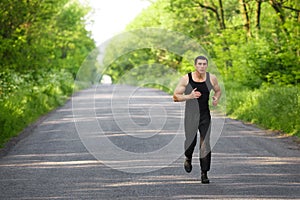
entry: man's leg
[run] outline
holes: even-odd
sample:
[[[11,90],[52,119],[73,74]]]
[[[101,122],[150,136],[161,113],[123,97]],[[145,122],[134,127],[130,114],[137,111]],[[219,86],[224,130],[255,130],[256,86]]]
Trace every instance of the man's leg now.
[[[185,156],[184,167],[185,171],[189,173],[192,171],[192,163],[191,165],[193,153],[197,142],[197,133],[198,131],[199,117],[197,121],[194,120],[196,119],[190,119],[190,116],[186,116],[185,119],[185,132],[184,151]]]
[[[191,161],[192,163],[192,157],[194,150],[195,147],[197,142],[197,131],[194,137],[194,139],[193,140],[191,136],[187,136],[185,142],[185,152],[184,152],[186,159],[185,157],[184,167],[185,171],[189,173],[192,171],[192,166]]]
[[[186,157],[185,159],[184,166],[184,167],[187,173],[191,172],[192,168],[192,163],[191,165],[193,153],[197,142],[197,135],[199,123],[200,115],[198,104],[198,101],[195,99],[192,100],[188,100],[186,103],[185,113],[184,124],[185,137],[184,146],[184,153]]]
[[[211,119],[210,114],[206,114],[208,115],[202,115],[200,121],[199,127],[200,137],[200,157],[201,177],[202,183],[209,183],[209,180],[207,176],[207,172],[210,170],[211,162],[211,152],[210,141],[211,123]]]
[[[190,138],[187,137],[185,141],[185,150],[184,155],[185,153],[186,158],[191,159],[192,159],[192,157],[194,150],[195,147],[197,142],[197,134],[193,134],[195,135]]]

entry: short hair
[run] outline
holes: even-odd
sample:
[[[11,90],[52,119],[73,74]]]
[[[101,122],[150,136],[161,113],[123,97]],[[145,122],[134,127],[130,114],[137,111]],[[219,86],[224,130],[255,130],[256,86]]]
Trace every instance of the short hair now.
[[[194,64],[198,63],[197,62],[197,60],[206,60],[208,65],[208,59],[204,56],[197,56],[194,61]]]

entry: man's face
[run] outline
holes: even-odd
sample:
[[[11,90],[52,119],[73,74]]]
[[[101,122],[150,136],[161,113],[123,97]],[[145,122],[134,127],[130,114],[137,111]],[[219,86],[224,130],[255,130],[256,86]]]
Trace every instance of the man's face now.
[[[207,62],[204,58],[204,60],[200,59],[197,59],[195,66],[194,64],[196,71],[198,71],[200,73],[205,73],[208,66],[207,67]]]

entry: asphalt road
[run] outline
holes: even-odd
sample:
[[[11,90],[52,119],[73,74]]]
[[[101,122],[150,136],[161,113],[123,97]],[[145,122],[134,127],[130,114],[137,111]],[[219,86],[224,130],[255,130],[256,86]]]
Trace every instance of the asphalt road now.
[[[160,91],[150,89],[121,86],[117,87],[104,85],[79,92],[62,107],[52,112],[31,128],[26,130],[19,142],[10,149],[8,153],[0,158],[0,199],[152,199],[300,199],[300,151],[299,144],[293,142],[291,138],[277,135],[241,122],[226,118],[213,113],[213,122],[215,126],[212,137],[212,168],[209,174],[211,183],[207,185],[201,184],[199,168],[198,153],[194,153],[193,164],[193,171],[188,175],[183,168],[183,141],[182,124],[183,108],[181,103],[173,103],[171,97]]]

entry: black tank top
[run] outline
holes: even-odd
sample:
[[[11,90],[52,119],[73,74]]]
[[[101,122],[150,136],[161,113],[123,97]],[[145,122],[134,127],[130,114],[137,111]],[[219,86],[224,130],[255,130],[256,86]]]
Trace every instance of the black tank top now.
[[[197,99],[198,101],[199,108],[201,113],[209,111],[209,100],[210,92],[213,87],[210,80],[210,75],[207,71],[206,74],[206,81],[202,82],[195,82],[192,78],[192,74],[190,73],[192,72],[188,73],[189,80],[189,84],[193,90],[194,89],[197,88],[196,92],[197,91],[199,91],[202,95]],[[191,92],[190,90],[189,94]]]

